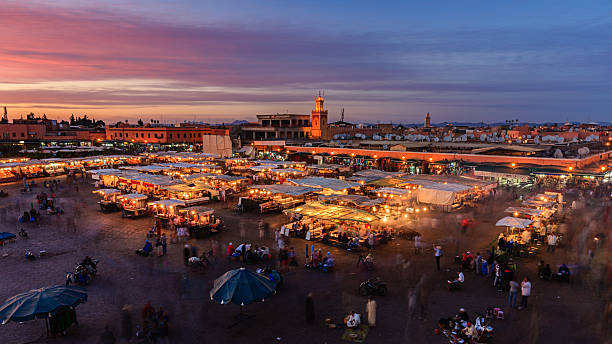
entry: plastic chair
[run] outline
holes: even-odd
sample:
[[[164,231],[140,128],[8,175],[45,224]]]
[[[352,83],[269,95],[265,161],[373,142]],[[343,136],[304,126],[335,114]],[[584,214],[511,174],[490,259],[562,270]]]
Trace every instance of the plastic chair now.
[[[504,312],[500,310],[501,311],[498,311],[497,315],[497,319],[500,320],[504,320]]]

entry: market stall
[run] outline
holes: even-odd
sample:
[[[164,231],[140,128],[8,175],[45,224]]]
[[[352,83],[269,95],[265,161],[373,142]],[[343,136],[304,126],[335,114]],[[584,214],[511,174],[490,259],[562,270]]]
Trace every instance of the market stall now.
[[[326,194],[347,194],[351,191],[355,191],[360,188],[361,184],[344,180],[332,178],[316,177],[308,177],[300,179],[289,179],[288,182],[299,186],[304,186],[322,189],[319,193]]]
[[[185,207],[185,202],[181,200],[175,199],[164,199],[147,203],[151,213],[156,217],[164,220],[168,220],[178,215],[178,207]]]
[[[168,197],[175,198],[184,202],[186,206],[191,206],[206,203],[214,199],[218,199],[219,191],[212,186],[202,182],[194,182],[196,183],[170,185],[162,188],[168,192]]]
[[[413,201],[416,197],[417,193],[410,189],[400,188],[385,187],[374,190],[372,193],[375,193],[377,197],[381,197],[386,199],[388,204],[402,206],[407,205]]]
[[[102,212],[110,212],[115,211],[120,209],[117,202],[117,196],[121,195],[121,191],[116,189],[108,188],[95,190],[92,192],[101,196],[102,198],[98,203],[100,206]]]
[[[206,173],[200,173],[183,177],[184,182],[191,183],[199,181],[209,185],[215,189],[220,192],[223,191],[226,196],[238,193],[242,191],[245,185],[247,185],[249,181],[249,177],[240,176],[236,176],[220,174]]]
[[[390,228],[378,225],[379,216],[359,209],[343,206],[318,202],[310,202],[298,207],[285,210],[285,213],[292,216],[292,222],[284,226],[283,229],[290,234],[299,237],[303,237],[307,240],[320,240],[325,243],[353,250],[357,250],[367,244],[370,235],[377,243],[383,243],[390,239]]]
[[[279,210],[290,208],[305,202],[314,192],[321,191],[317,188],[299,186],[288,184],[272,184],[270,185],[252,185],[248,191],[248,199],[241,197],[238,204],[249,210],[256,208],[261,213],[269,212]]]
[[[214,214],[214,209],[202,206],[193,206],[195,207],[180,208],[179,211],[180,216],[179,221],[179,226],[185,227],[190,234],[191,237],[198,238],[202,238],[218,232],[223,227],[223,223],[220,218],[216,217]]]
[[[148,197],[146,195],[134,193],[130,193],[132,194],[128,194],[117,196],[118,201],[119,200],[122,211],[122,217],[138,217],[146,214],[147,210],[147,201]]]

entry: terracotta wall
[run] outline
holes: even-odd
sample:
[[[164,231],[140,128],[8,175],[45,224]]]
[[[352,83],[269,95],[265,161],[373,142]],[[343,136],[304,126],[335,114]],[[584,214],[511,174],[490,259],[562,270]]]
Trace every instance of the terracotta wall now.
[[[420,152],[401,152],[381,150],[350,149],[346,148],[316,147],[305,147],[287,146],[286,149],[291,152],[301,152],[337,154],[356,155],[368,156],[376,158],[381,158],[385,157],[399,159],[428,160],[434,162],[443,160],[479,163],[506,164],[510,166],[514,163],[516,166],[523,164],[546,166],[567,167],[571,166],[576,167],[582,167],[600,161],[606,160],[612,158],[612,151],[596,154],[583,159],[563,159],[532,157],[481,155],[475,154],[440,153]]]

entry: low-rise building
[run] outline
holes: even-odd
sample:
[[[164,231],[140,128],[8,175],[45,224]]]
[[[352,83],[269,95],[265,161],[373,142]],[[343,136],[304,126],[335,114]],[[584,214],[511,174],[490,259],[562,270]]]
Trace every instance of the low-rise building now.
[[[132,125],[124,123],[120,123],[114,126],[106,126],[106,140],[113,141],[122,141],[138,143],[149,143],[168,144],[177,143],[202,144],[204,137],[210,135],[225,136],[229,136],[229,129],[223,129],[211,128],[207,126],[191,125],[169,126],[165,125],[143,126]]]

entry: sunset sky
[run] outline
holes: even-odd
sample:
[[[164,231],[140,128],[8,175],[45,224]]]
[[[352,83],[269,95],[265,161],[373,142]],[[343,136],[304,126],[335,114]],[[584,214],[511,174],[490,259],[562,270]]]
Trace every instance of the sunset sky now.
[[[6,105],[12,118],[31,111],[56,118],[75,113],[106,120],[154,118],[169,122],[192,120],[220,122],[238,119],[255,120],[255,114],[283,112],[310,113],[317,90],[324,90],[331,121],[339,119],[340,108],[345,108],[347,121],[408,123],[421,122],[426,112],[431,112],[433,122],[489,122],[516,119],[523,121],[612,121],[612,1],[573,2],[569,1],[451,1],[443,2],[371,1],[154,1],[12,1],[0,0],[0,106]]]

